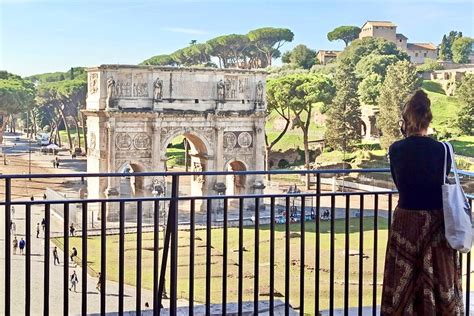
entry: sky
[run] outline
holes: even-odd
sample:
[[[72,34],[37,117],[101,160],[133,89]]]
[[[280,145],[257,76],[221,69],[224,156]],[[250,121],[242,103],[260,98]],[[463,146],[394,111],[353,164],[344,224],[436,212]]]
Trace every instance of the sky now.
[[[154,55],[171,53],[175,50],[187,46],[192,39],[201,42],[223,34],[244,34],[253,29],[267,26],[289,28],[295,33],[294,41],[283,46],[282,51],[286,51],[299,44],[304,44],[313,49],[343,49],[343,42],[329,42],[326,37],[328,32],[339,25],[356,25],[360,27],[367,20],[390,20],[398,25],[397,32],[409,37],[409,42],[431,42],[438,45],[443,35],[451,30],[463,31],[464,36],[474,37],[474,0],[270,0],[96,0],[0,0],[0,69],[24,76],[40,73],[67,70],[74,66],[94,66],[102,64],[136,64]]]

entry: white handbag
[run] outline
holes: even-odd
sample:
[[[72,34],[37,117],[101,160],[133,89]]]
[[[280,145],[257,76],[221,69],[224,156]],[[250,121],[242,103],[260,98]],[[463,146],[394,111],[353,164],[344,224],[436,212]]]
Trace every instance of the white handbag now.
[[[454,157],[453,149],[451,143],[443,143],[445,152],[443,178],[444,177],[442,188],[443,211],[444,215],[445,236],[450,246],[454,249],[466,254],[471,250],[472,244],[472,230],[471,211],[469,203],[460,183],[458,172]],[[455,177],[455,184],[450,184],[447,180],[446,172],[447,156],[448,149],[452,162],[452,167]]]

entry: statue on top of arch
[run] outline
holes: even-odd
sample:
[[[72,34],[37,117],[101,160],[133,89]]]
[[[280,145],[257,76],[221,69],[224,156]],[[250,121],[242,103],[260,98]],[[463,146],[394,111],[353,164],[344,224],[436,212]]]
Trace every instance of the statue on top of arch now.
[[[163,92],[163,80],[160,80],[160,78],[157,78],[154,83],[154,101],[160,101],[162,100]]]

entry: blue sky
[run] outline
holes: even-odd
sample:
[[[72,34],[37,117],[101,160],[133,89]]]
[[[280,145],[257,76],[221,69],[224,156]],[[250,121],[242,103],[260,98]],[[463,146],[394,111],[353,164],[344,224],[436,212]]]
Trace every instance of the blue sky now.
[[[201,43],[220,34],[245,33],[252,29],[267,26],[291,28],[295,35],[294,41],[284,46],[283,51],[302,43],[314,49],[343,49],[343,43],[329,42],[326,37],[327,32],[340,25],[361,25],[367,20],[390,20],[398,25],[397,31],[406,35],[410,42],[431,42],[438,44],[444,34],[452,30],[460,30],[467,36],[474,36],[474,0],[468,0],[324,0],[163,0],[99,0],[95,1],[79,0],[0,0],[0,26],[1,30],[0,69],[23,75],[66,70],[73,66],[92,66],[107,63],[136,64],[154,55],[172,52],[187,45],[192,38]]]

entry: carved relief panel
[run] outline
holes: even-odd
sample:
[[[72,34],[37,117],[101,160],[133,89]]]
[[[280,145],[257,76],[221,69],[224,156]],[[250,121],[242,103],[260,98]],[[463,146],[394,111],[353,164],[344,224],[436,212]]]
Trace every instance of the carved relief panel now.
[[[146,76],[143,74],[135,74],[133,80],[133,96],[136,97],[148,97],[149,95],[148,88],[148,84]]]
[[[239,155],[252,155],[253,151],[253,137],[251,132],[244,131],[242,132],[225,132],[223,136],[223,141],[224,151],[226,154]]]
[[[116,89],[115,94],[116,97],[131,97],[132,95],[132,75],[130,74],[119,73],[116,80],[115,89]]]
[[[89,76],[89,85],[88,87],[89,95],[93,95],[97,93],[98,91],[99,86],[98,83],[98,73],[90,73]]]

